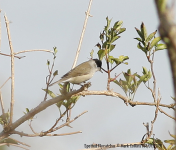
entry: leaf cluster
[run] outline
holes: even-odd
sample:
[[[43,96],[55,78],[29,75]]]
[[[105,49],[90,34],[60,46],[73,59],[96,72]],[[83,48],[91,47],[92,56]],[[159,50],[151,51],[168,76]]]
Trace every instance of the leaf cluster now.
[[[161,43],[158,42],[162,39],[159,37],[155,37],[155,36],[157,32],[157,30],[153,32],[148,35],[147,32],[146,26],[145,26],[143,22],[140,27],[140,31],[139,29],[135,27],[135,29],[137,32],[139,36],[139,37],[133,39],[135,39],[139,41],[139,42],[137,46],[140,50],[141,50],[148,56],[149,56],[152,49],[153,49],[154,47],[155,51],[162,50],[167,48],[165,44]]]
[[[120,79],[118,80],[114,80],[114,84],[115,83],[122,88],[122,89],[125,93],[128,98],[132,100],[134,99],[134,96],[139,86],[142,82],[145,83],[152,77],[151,71],[150,70],[148,71],[144,66],[143,68],[143,75],[140,75],[136,73],[132,74],[130,69],[127,70],[127,72],[123,72],[124,80]]]

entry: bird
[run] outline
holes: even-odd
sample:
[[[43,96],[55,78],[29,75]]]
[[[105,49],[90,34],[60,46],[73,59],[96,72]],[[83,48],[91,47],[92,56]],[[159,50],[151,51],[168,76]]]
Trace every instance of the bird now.
[[[79,84],[88,80],[92,78],[95,72],[99,71],[102,72],[101,68],[102,64],[102,61],[98,59],[91,59],[88,61],[84,62],[72,69],[67,73],[61,77],[61,79],[49,85],[50,86],[54,86],[52,85],[62,83],[66,82],[69,82],[73,84]]]

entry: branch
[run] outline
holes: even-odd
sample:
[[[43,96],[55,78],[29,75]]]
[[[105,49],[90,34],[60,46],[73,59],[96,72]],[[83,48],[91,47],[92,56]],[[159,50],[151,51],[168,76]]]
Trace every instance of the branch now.
[[[48,107],[54,104],[62,101],[69,98],[73,95],[83,91],[83,90],[87,90],[87,86],[88,86],[90,85],[86,84],[83,86],[78,90],[72,91],[63,95],[61,95],[47,101],[44,101],[37,106],[37,107],[33,109],[13,123],[11,125],[9,129],[7,130],[2,131],[0,134],[0,140],[1,140],[9,136],[9,133],[13,131],[15,129],[20,125],[31,118],[32,117],[40,112],[44,110]]]
[[[7,82],[11,77],[9,77],[0,88],[1,89]]]
[[[88,18],[90,15],[90,10],[92,2],[92,0],[90,0],[89,3],[88,10],[86,12],[86,16],[83,27],[80,39],[76,54],[74,62],[72,68],[73,69],[76,65],[80,51],[82,42],[83,40],[83,38],[85,31],[88,19]]]
[[[29,52],[38,51],[42,51],[51,53],[55,53],[54,52],[50,50],[38,49],[35,49],[31,50],[26,50],[14,53],[14,55],[16,55],[22,53]]]
[[[43,132],[38,133],[32,132],[35,134],[28,134],[23,132],[15,131],[10,132],[10,134],[17,134],[21,136],[35,137],[38,136],[56,136],[71,135],[72,134],[83,133],[80,131],[68,133],[58,134],[48,134],[55,131],[63,127],[68,125],[74,121],[82,115],[86,113],[88,111],[84,111],[84,112],[77,116],[72,120],[68,122],[67,122],[60,126],[55,128],[55,130],[53,126],[50,130]]]
[[[0,100],[2,111],[2,116],[5,112],[4,105],[1,92],[0,90]]]
[[[19,59],[20,59],[24,57],[26,56],[13,56]],[[1,53],[0,54],[1,55],[7,56],[11,57],[12,56],[7,54]]]
[[[14,53],[11,40],[10,31],[9,26],[9,22],[6,16],[6,15],[4,16],[7,30],[8,37],[10,50],[11,50],[11,96],[10,111],[10,124],[12,124],[13,118],[13,114],[14,100]]]
[[[126,97],[116,92],[112,91],[85,91],[81,92],[75,95],[83,95],[81,96],[90,95],[102,95],[116,97],[121,99],[125,102],[123,103],[127,103],[127,102],[132,106],[139,105],[143,105],[156,106],[156,103],[154,102],[149,103],[151,102],[145,102],[131,101]],[[174,106],[176,105],[174,104],[169,104],[171,105],[163,104],[159,104],[159,106],[170,108],[173,108],[171,109],[175,110]]]
[[[44,136],[59,136],[70,135],[80,133],[82,133],[82,131],[73,132],[60,134],[48,134],[50,133],[43,135],[41,134],[43,133],[32,134],[28,134],[23,132],[15,131],[10,132],[13,134],[17,134],[21,136],[32,137],[34,137],[41,136],[39,137]]]
[[[176,121],[176,118],[175,118],[168,114],[160,108],[159,109],[160,112],[165,114],[167,116]]]

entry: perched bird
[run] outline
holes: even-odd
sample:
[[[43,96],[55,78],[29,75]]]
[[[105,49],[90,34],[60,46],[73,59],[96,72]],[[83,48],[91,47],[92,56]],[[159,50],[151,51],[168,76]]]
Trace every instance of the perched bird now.
[[[68,82],[72,83],[73,84],[79,84],[88,80],[93,77],[93,76],[96,71],[101,71],[102,73],[101,68],[102,64],[101,60],[95,59],[91,59],[91,60],[84,62],[81,64],[77,66],[73,69],[71,70],[63,76],[62,75],[61,79],[49,85],[50,86],[51,86],[57,83]]]

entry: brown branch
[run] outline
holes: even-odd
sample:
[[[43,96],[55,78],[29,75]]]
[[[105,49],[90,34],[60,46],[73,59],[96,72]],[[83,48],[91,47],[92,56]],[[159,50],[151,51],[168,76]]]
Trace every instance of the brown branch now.
[[[41,103],[35,108],[31,110],[26,114],[24,115],[16,121],[15,122],[11,124],[10,128],[7,130],[3,129],[6,131],[4,132],[3,130],[0,134],[0,140],[1,140],[9,136],[9,132],[10,133],[20,125],[31,118],[32,117],[40,112],[44,110],[48,107],[54,104],[62,101],[69,98],[73,95],[83,91],[83,90],[87,90],[88,84],[83,85],[80,89],[66,93],[65,95],[61,95],[47,101],[44,101]]]
[[[30,120],[29,125],[30,128],[33,133],[36,134],[36,133],[33,128],[31,124],[32,122],[32,120]]]
[[[0,100],[2,111],[2,116],[5,112],[4,105],[1,92],[0,90]]]
[[[75,117],[74,119],[61,125],[61,126],[55,128],[53,127],[49,130],[45,132],[43,132],[37,133],[33,131],[34,134],[28,134],[23,132],[15,131],[15,130],[9,133],[12,134],[17,134],[21,136],[35,137],[38,136],[61,136],[74,134],[81,133],[83,132],[79,131],[70,133],[56,134],[48,134],[62,128],[63,127],[68,125],[77,119],[82,115],[86,113],[88,111],[84,111],[84,112]]]
[[[62,117],[63,119],[63,117],[66,113],[68,110],[67,108],[66,111],[59,117],[61,118],[58,118],[53,126],[48,130],[42,133],[47,133],[45,134],[53,132],[54,129],[58,123],[61,119]]]
[[[25,56],[13,56],[19,59],[24,58],[22,57],[27,57]],[[1,55],[7,56],[11,57],[12,56],[7,54],[1,53],[0,54]]]
[[[0,88],[1,89],[7,82],[11,77],[9,77]]]
[[[132,101],[128,100],[128,98],[116,92],[112,91],[85,91],[81,92],[75,95],[83,95],[81,96],[90,95],[102,95],[116,97],[121,99],[125,102],[123,103],[127,103],[127,102],[132,106],[139,105],[143,105],[156,106],[156,103],[152,102],[144,102]],[[159,104],[159,106],[170,108],[173,108],[171,109],[175,110],[174,106],[176,105],[174,104],[169,104],[171,105],[163,104]]]
[[[14,101],[14,53],[11,40],[9,25],[9,22],[6,16],[6,15],[4,16],[7,30],[8,37],[10,50],[11,52],[11,96],[10,111],[10,122],[8,123],[12,124],[13,119],[13,115]]]
[[[167,116],[176,121],[176,118],[175,118],[168,114],[160,108],[159,109],[160,112],[165,114]]]
[[[51,80],[52,73],[54,66],[55,57],[54,55],[53,63],[50,71],[49,64],[48,66],[49,74],[46,78],[46,85],[47,85],[45,94],[43,102],[44,101],[46,101],[48,92],[49,85],[52,81],[54,79],[54,75],[52,79]],[[48,81],[47,79],[48,76]]]
[[[79,115],[72,120],[63,124],[60,126],[55,128],[53,131],[55,131],[59,129],[63,128],[63,127],[68,125],[74,121],[82,115],[88,112],[89,111],[85,111]]]
[[[76,54],[74,62],[72,68],[73,69],[76,65],[80,51],[83,39],[84,34],[86,29],[88,18],[90,16],[90,12],[92,1],[93,0],[90,0],[89,3],[88,10],[86,12],[86,16],[83,27],[80,39]]]
[[[154,61],[154,57],[155,49],[152,56],[152,61],[150,58],[149,61],[151,66],[151,70],[153,78],[153,90],[150,89],[150,90],[152,93],[153,99],[154,97],[154,102],[156,103],[157,102],[156,97],[156,77],[155,77],[153,65]]]
[[[59,136],[70,135],[80,133],[82,133],[82,131],[73,132],[60,134],[48,134],[50,133],[46,134],[43,135],[41,131],[41,133],[33,134],[29,134],[22,132],[16,131],[12,131],[11,134],[17,134],[21,136],[34,137],[41,136],[39,137],[44,136]]]
[[[36,51],[34,52],[38,51],[41,51],[45,52],[54,53],[54,52],[50,50],[38,49],[34,49],[32,50],[27,50],[21,51],[14,53],[14,55],[21,54],[19,53],[31,52]]]

